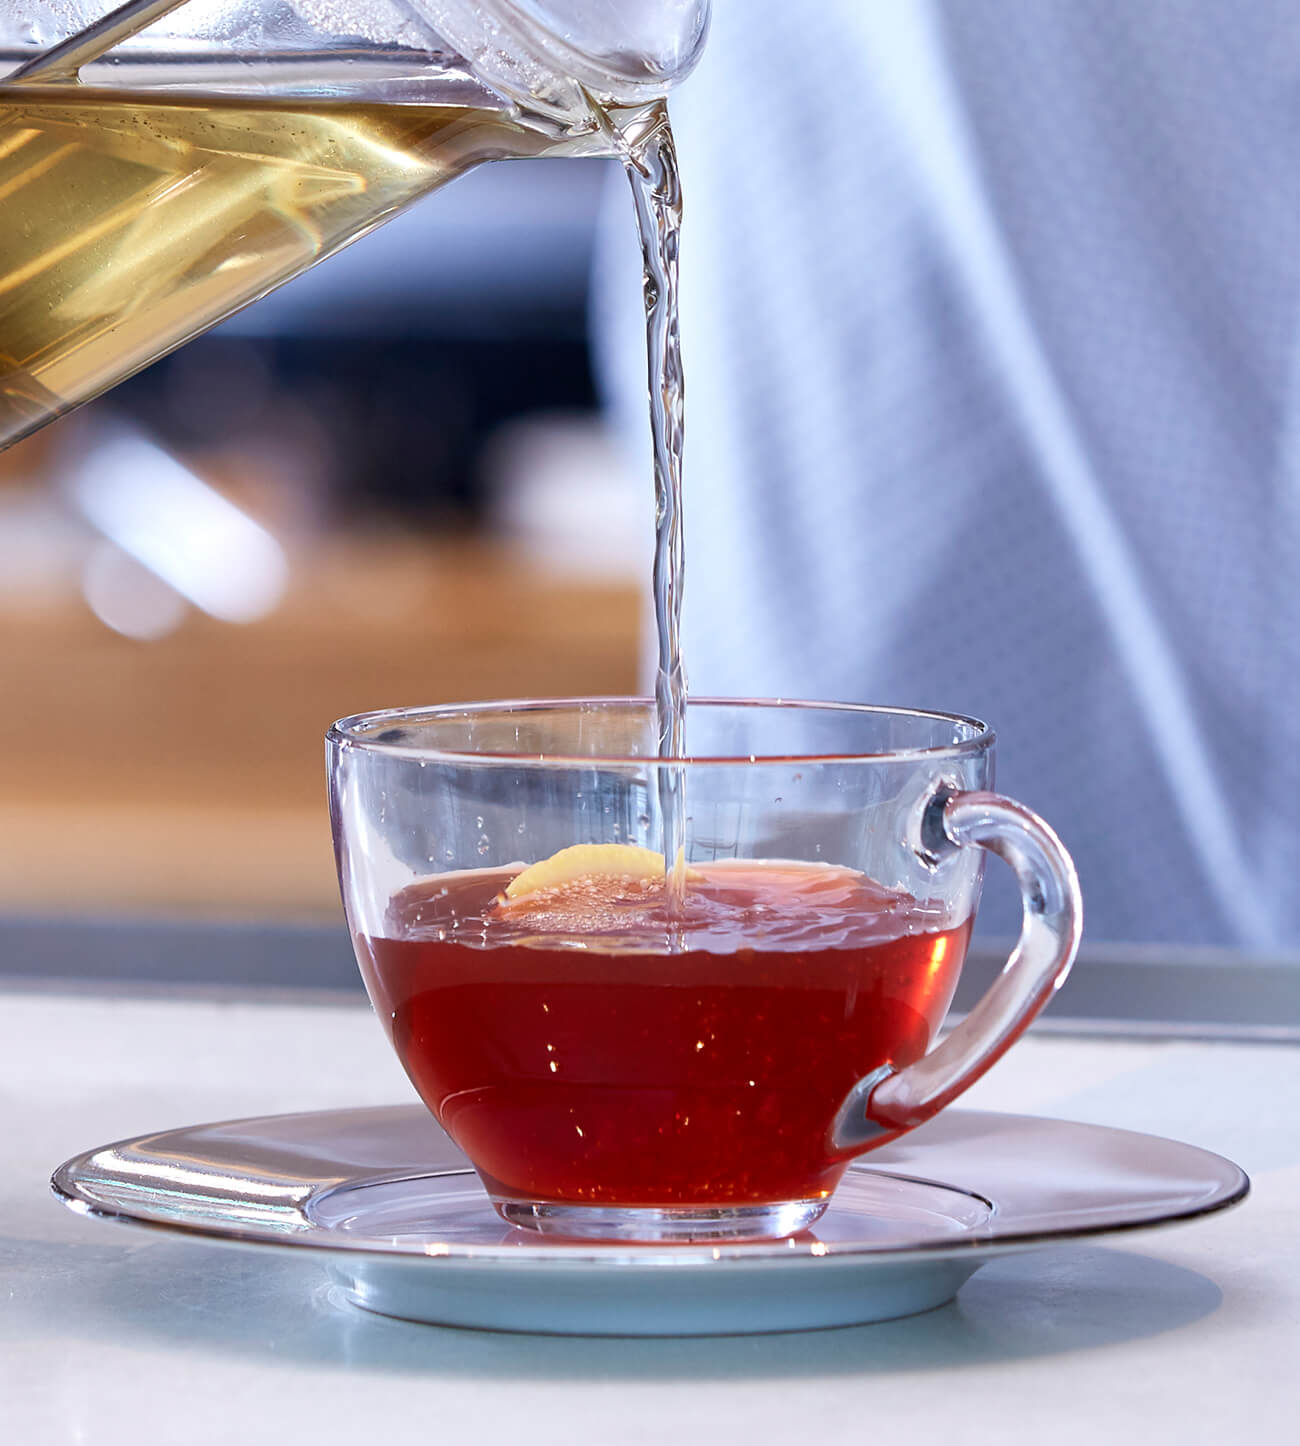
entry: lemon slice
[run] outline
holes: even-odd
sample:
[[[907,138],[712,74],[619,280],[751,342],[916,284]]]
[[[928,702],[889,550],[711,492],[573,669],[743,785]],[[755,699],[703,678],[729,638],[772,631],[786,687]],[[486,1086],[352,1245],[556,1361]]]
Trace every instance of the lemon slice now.
[[[563,848],[549,857],[525,868],[511,880],[504,890],[505,897],[512,900],[543,890],[554,889],[579,880],[595,878],[619,878],[631,880],[663,880],[665,873],[665,857],[656,851],[629,844],[578,844]],[[686,879],[701,877],[693,870],[685,870]],[[684,860],[679,856],[678,867],[684,867]]]

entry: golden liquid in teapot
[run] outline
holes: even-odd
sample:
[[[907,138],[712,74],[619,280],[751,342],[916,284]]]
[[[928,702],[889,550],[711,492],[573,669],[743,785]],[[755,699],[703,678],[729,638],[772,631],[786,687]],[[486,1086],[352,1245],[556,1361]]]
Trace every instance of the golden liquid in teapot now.
[[[0,86],[0,447],[107,388],[386,219],[406,204],[485,160],[544,154],[565,141],[517,123],[506,111],[455,105],[418,105],[132,93],[70,84]]]

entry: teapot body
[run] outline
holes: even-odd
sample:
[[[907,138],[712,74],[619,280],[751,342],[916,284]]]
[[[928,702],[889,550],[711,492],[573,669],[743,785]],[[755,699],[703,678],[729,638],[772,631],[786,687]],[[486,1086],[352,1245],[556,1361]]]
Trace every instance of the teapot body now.
[[[0,447],[106,389],[363,235],[417,199],[483,162],[518,157],[612,153],[602,109],[640,101],[636,86],[662,90],[675,78],[634,57],[586,55],[570,30],[557,36],[545,27],[580,15],[589,0],[501,0],[459,8],[449,0],[186,0],[135,0],[104,18],[89,0],[7,1],[0,15],[0,189],[7,221],[0,233]],[[657,11],[708,14],[696,0],[627,0],[628,14]],[[609,82],[599,94],[590,86],[605,71]],[[437,26],[456,29],[455,44]]]

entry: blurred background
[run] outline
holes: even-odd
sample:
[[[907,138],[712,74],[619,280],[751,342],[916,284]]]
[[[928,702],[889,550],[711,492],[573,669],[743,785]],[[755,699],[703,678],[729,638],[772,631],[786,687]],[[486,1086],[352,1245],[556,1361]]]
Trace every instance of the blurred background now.
[[[1285,6],[1205,0],[1159,14],[1120,3],[1008,7],[1002,0],[816,7],[788,52],[778,0],[718,7],[707,56],[672,102],[687,208],[681,301],[689,401],[685,528],[691,560],[681,636],[698,694],[854,698],[965,711],[997,724],[1000,787],[1052,821],[1077,859],[1093,943],[1284,957],[1297,980],[1300,712],[1288,706],[1300,668],[1300,363],[1290,103],[1295,28]],[[643,670],[652,527],[643,336],[632,211],[612,161],[554,157],[481,167],[106,396],[0,455],[0,687],[21,724],[0,784],[0,927],[33,921],[19,958],[51,918],[317,921],[341,940],[323,797],[321,734],[352,711],[462,699],[635,691]],[[979,925],[990,937],[1015,933],[1020,907],[1004,871],[992,871]],[[9,280],[60,254],[58,243],[22,261]],[[825,56],[843,58],[842,84],[823,86]]]
[[[16,917],[123,916],[332,920],[340,916],[324,799],[322,734],[335,717],[370,708],[487,697],[633,691],[652,536],[650,480],[609,441],[597,415],[586,333],[587,289],[597,211],[612,162],[551,159],[481,168],[91,405],[0,454],[0,684],[16,738],[0,780],[0,912]]]

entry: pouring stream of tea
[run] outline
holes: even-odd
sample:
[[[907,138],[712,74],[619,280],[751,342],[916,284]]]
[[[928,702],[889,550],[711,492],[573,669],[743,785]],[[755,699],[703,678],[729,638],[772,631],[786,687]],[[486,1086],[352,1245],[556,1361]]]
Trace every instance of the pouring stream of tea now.
[[[623,160],[633,193],[641,245],[647,340],[648,386],[655,489],[655,537],[653,585],[657,646],[655,693],[657,741],[660,758],[677,759],[684,757],[687,692],[680,637],[684,560],[682,473],[684,426],[684,392],[678,307],[678,266],[682,203],[676,152],[665,103],[660,100],[613,125],[597,104],[592,107]],[[673,866],[685,853],[685,773],[680,767],[661,766],[657,791],[670,913],[682,912],[685,869]]]

